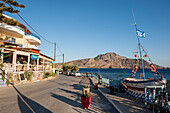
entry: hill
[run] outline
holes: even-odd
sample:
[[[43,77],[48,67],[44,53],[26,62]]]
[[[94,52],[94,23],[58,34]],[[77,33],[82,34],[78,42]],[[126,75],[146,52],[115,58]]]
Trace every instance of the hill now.
[[[141,68],[143,67],[139,64],[141,64],[141,60],[133,59],[132,59],[125,57],[119,55],[113,52],[109,53],[103,54],[101,54],[97,56],[94,58],[89,58],[78,60],[71,61],[66,63],[66,64],[71,65],[76,65],[80,68],[99,68],[97,67],[104,68],[123,68],[132,69],[137,63],[139,68]],[[148,62],[144,60],[144,66],[145,68],[149,68],[150,63],[148,63]],[[159,69],[163,69],[166,67],[159,66],[155,64],[154,63],[155,68]]]

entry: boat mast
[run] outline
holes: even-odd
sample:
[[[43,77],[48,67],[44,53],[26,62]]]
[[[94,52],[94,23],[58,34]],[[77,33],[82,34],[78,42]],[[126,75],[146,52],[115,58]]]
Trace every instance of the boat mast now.
[[[143,75],[145,80],[145,72],[143,62],[142,54],[141,47],[140,40],[138,36],[138,33],[137,35],[138,43],[140,55],[142,65]],[[136,21],[134,15],[133,9],[132,8],[133,17],[135,22],[134,26],[135,24],[136,34],[137,32],[137,26]]]

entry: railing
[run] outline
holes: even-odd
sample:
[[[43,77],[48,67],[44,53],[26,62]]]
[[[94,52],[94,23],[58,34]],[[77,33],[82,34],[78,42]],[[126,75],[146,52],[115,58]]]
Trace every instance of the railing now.
[[[93,75],[93,76],[98,82],[98,75]]]
[[[105,84],[109,85],[110,86],[119,86],[121,82],[120,80],[115,80],[107,78],[102,78],[102,83]],[[99,80],[98,75],[93,75],[94,78],[98,81]]]
[[[16,71],[23,71],[27,70],[27,64],[16,64]],[[14,67],[13,66],[13,68],[14,68]]]
[[[9,63],[4,63],[4,69],[6,69],[8,71],[15,71],[13,72],[18,71],[16,72],[23,71],[27,71],[25,70],[34,71],[39,71],[48,70],[52,69],[52,66],[47,66],[49,65],[45,66],[44,65],[44,69],[43,69],[43,65],[38,65],[38,69],[37,70],[37,65],[33,65],[23,64],[14,64],[16,65]]]
[[[6,29],[14,31],[19,33],[23,35],[24,35],[24,33],[23,29],[17,26],[8,25],[4,23],[1,23],[0,21],[0,27],[2,27]]]
[[[32,33],[33,34],[26,34],[27,36],[31,36],[35,37],[40,40],[40,39],[41,38],[36,35]]]
[[[102,78],[102,82],[103,84],[107,84],[110,85],[110,79],[106,78]]]
[[[43,71],[43,65],[38,65],[38,71]]]
[[[37,71],[37,65],[29,65],[29,71]]]

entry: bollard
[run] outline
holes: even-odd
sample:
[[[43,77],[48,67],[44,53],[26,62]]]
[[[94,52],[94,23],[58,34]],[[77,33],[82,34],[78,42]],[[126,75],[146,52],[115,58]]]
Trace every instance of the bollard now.
[[[109,86],[110,90],[110,94],[114,94],[114,86]]]

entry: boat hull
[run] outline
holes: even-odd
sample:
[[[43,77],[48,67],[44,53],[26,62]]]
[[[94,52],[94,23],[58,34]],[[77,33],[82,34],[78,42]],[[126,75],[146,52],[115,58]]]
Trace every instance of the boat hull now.
[[[126,92],[129,96],[130,95],[135,98],[142,99],[143,101],[144,97],[144,90],[145,86],[162,86],[165,90],[166,86],[166,80],[162,78],[160,79],[144,79],[146,80],[142,79],[131,78],[127,77],[129,78],[125,78],[123,83],[124,83],[126,88]]]

